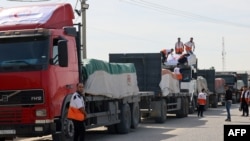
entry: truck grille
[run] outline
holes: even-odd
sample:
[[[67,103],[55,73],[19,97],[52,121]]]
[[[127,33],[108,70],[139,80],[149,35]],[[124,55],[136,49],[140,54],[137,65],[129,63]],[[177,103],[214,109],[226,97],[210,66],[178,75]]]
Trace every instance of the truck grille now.
[[[14,90],[4,91],[0,91],[0,106],[23,105],[31,105],[40,104],[44,103],[44,91],[40,89],[41,90],[38,89],[34,90]]]

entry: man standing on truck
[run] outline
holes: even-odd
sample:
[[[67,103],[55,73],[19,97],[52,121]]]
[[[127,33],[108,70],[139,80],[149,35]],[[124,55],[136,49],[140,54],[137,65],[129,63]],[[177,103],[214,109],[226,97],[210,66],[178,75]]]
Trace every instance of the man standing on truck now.
[[[231,117],[230,112],[232,101],[232,91],[230,90],[228,85],[225,85],[225,92],[226,90],[225,97],[225,103],[227,114],[227,119],[224,121],[228,121],[231,122]]]
[[[204,108],[206,104],[206,99],[207,93],[206,95],[205,90],[203,87],[200,93],[199,93],[197,101],[198,105],[198,115],[196,116],[200,117],[198,116],[203,117],[203,114]]]
[[[193,54],[193,53],[195,49],[195,45],[193,41],[193,37],[191,37],[190,40],[191,41],[189,41],[184,44],[186,52],[186,53]]]
[[[177,40],[176,44],[175,45],[175,53],[178,54],[182,54],[184,50],[184,46],[183,41],[182,43],[180,36]]]
[[[248,108],[249,102],[249,98],[250,100],[249,95],[250,97],[249,91],[247,86],[244,86],[243,89],[240,100],[241,104],[240,103],[243,113],[241,116],[249,116],[249,106]]]
[[[85,140],[85,125],[84,120],[86,119],[87,115],[86,111],[85,110],[85,105],[83,97],[84,96],[83,91],[84,93],[84,84],[82,83],[78,83],[77,85],[77,89],[75,93],[73,94],[71,98],[70,105],[68,112],[68,118],[72,120],[74,125],[74,141],[79,141],[78,139],[80,139],[80,141],[83,141]]]

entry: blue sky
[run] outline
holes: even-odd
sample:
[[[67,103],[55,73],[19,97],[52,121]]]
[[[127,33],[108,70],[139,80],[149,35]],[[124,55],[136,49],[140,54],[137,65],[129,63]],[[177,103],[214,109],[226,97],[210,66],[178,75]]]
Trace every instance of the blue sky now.
[[[204,1],[198,0],[142,0],[87,0],[89,7],[87,14],[87,58],[94,58],[108,61],[109,53],[153,53],[158,52],[164,48],[173,48],[179,36],[184,43],[188,41],[193,36],[196,47],[195,53],[198,58],[198,67],[201,69],[207,69],[213,66],[218,71],[224,70],[227,71],[233,70],[240,71],[250,71],[250,65],[249,60],[250,49],[249,45],[250,41],[250,0],[208,0]],[[0,7],[6,7],[22,5],[36,4],[40,2],[17,2],[1,0]],[[41,3],[66,2],[72,3],[73,8],[80,9],[80,1],[74,0],[49,0]],[[224,37],[224,49],[225,53],[224,62],[222,58],[223,39]],[[75,22],[80,22],[81,18],[76,15]]]

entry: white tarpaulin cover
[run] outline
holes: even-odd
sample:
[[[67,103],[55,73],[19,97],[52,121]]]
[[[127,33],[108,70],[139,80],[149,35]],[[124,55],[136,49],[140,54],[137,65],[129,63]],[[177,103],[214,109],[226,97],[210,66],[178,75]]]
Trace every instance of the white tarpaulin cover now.
[[[5,8],[0,9],[0,31],[4,30],[19,29],[44,28],[55,28],[60,29],[64,27],[65,26],[73,26],[74,13],[73,12],[71,4],[67,3],[56,3],[54,4],[46,4],[32,5],[15,7]]]
[[[121,98],[133,95],[137,95],[139,91],[138,85],[137,84],[137,80],[136,71],[133,63],[109,63],[104,61],[93,59],[86,59],[82,62],[84,62],[84,69],[86,70],[87,80],[85,84],[85,92],[92,95],[100,95],[115,98]]]
[[[166,96],[170,94],[171,93],[178,93],[180,92],[179,85],[179,81],[176,77],[170,70],[166,69],[162,69],[162,77],[161,81],[159,85],[162,91],[163,96]]]
[[[177,65],[178,61],[178,60],[181,55],[177,54],[173,54],[172,56],[171,53],[168,57],[167,62],[163,63],[166,65]],[[195,54],[190,54],[187,59],[188,59],[188,65],[196,65],[197,59]]]
[[[197,79],[197,87],[198,93],[201,92],[202,88],[203,88],[207,91],[208,91],[208,87],[207,82],[205,78],[201,76],[198,76]]]

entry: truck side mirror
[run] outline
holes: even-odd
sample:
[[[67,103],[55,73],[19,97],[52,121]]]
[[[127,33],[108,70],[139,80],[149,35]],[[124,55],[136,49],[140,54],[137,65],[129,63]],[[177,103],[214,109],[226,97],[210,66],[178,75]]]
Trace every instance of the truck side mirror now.
[[[58,43],[58,56],[59,66],[64,67],[68,67],[68,52],[67,41],[65,40],[59,40]]]

